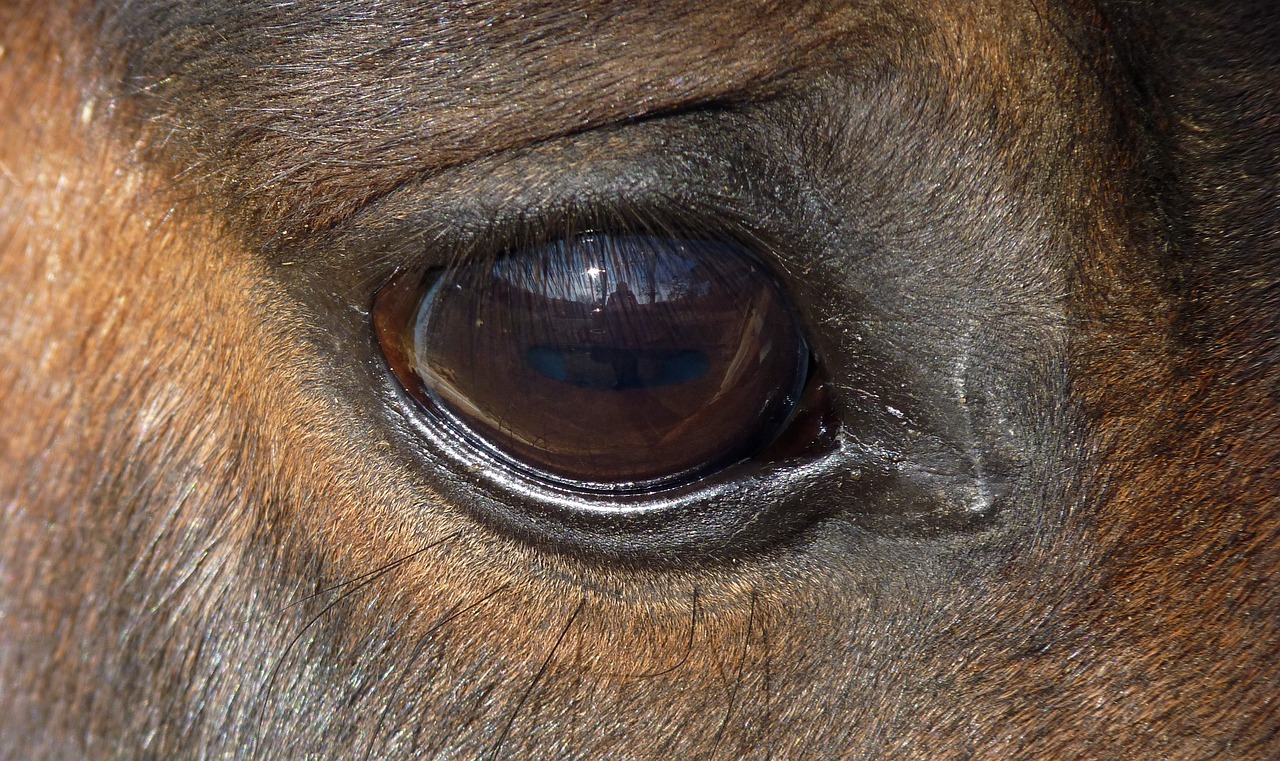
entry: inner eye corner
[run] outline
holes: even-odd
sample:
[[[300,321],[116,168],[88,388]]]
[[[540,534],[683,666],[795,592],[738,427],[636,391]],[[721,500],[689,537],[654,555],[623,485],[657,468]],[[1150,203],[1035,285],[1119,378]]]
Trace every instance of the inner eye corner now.
[[[835,426],[827,404],[822,366],[787,295],[758,252],[733,237],[676,237],[644,231],[612,232],[596,228],[525,247],[509,247],[488,258],[419,274],[405,270],[377,292],[373,311],[375,334],[392,374],[415,403],[414,415],[444,433],[449,446],[468,447],[512,475],[584,498],[642,498],[684,488],[757,459],[773,462],[810,456],[833,447]]]

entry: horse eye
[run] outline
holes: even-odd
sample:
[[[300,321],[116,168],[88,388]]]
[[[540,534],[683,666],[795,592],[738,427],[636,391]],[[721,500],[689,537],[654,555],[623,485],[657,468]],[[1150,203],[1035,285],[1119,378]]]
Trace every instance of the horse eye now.
[[[734,243],[628,234],[592,233],[507,253],[495,259],[392,282],[377,295],[375,310],[379,339],[395,376],[427,412],[471,442],[528,475],[579,488],[624,492],[684,483],[758,453],[782,431],[805,386],[811,355],[792,310],[777,284],[743,246]]]

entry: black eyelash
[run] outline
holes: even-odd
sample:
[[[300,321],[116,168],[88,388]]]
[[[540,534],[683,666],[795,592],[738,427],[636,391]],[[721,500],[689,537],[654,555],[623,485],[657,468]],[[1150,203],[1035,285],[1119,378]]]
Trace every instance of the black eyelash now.
[[[354,273],[365,293],[375,290],[393,277],[425,277],[435,273],[454,271],[463,266],[486,268],[502,257],[592,233],[710,240],[741,245],[754,253],[768,270],[785,281],[791,273],[783,266],[789,260],[782,242],[751,221],[761,216],[739,213],[730,198],[663,196],[641,190],[631,197],[605,199],[568,197],[514,210],[495,206],[479,210],[467,208],[465,218],[455,218],[448,209],[431,216],[371,220],[374,230],[360,232],[356,240],[339,244],[347,271]]]
[[[724,216],[692,218],[686,211],[680,217],[661,212],[629,215],[613,214],[567,214],[551,219],[521,220],[506,230],[506,225],[496,226],[485,234],[470,251],[460,252],[451,258],[445,269],[454,271],[465,265],[480,269],[489,269],[500,259],[562,244],[572,245],[574,241],[593,236],[614,240],[637,237],[739,244],[754,253],[769,271],[774,270],[777,258],[770,255],[774,249],[743,225]],[[551,279],[562,273],[543,271],[538,273]],[[614,253],[614,258],[620,261],[626,258]]]

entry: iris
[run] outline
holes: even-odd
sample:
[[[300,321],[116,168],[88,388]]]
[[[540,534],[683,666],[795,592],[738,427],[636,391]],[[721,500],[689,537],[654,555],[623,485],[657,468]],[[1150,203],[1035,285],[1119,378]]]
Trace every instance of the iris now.
[[[632,234],[590,233],[509,252],[488,262],[462,265],[382,289],[375,308],[383,347],[399,380],[431,415],[520,470],[563,483],[618,490],[650,488],[690,480],[753,455],[773,440],[787,421],[805,385],[810,354],[796,318],[780,288],[747,248],[738,243]]]

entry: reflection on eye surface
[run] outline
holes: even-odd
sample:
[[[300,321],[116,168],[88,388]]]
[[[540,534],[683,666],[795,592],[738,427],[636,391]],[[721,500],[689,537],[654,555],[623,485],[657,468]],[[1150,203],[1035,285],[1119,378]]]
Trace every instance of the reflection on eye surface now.
[[[790,307],[772,279],[739,244],[627,234],[592,233],[510,253],[493,261],[446,270],[422,289],[396,282],[379,294],[377,307],[384,348],[400,381],[420,402],[517,466],[559,481],[625,489],[689,479],[749,456],[768,444],[785,424],[805,384],[810,352]]]

